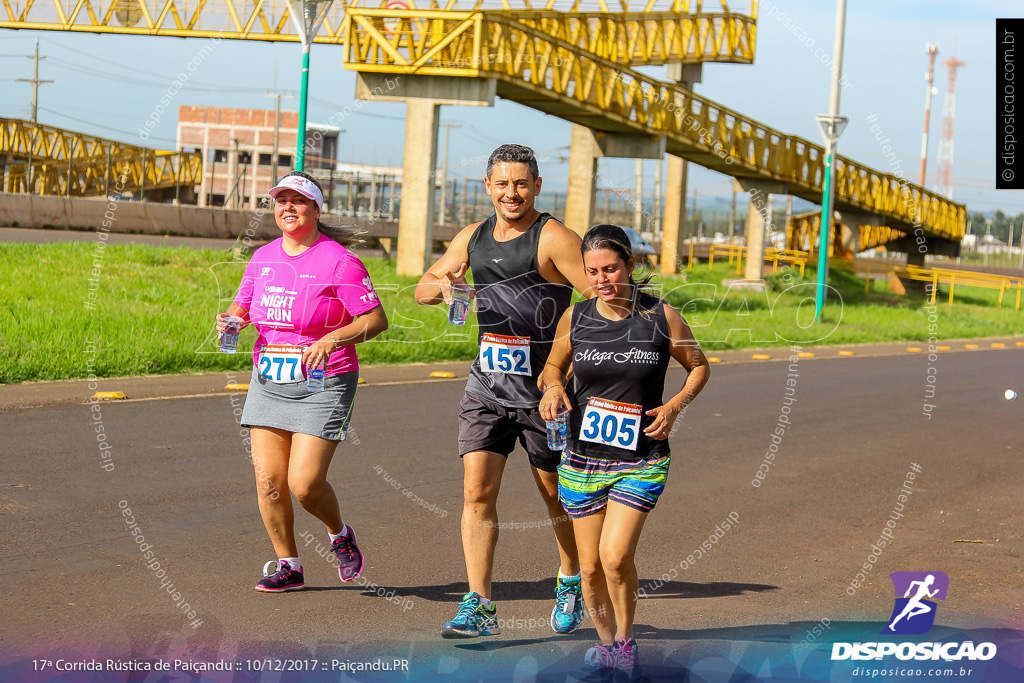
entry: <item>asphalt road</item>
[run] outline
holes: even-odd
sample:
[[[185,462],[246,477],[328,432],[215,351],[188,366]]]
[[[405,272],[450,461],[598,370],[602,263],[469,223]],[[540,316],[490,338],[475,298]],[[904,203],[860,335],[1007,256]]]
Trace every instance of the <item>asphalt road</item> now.
[[[6,561],[1,581],[0,680],[57,680],[53,661],[228,661],[236,670],[207,680],[442,680],[575,680],[581,656],[596,636],[588,621],[575,635],[555,636],[547,626],[558,556],[523,454],[517,450],[507,468],[499,504],[502,527],[496,559],[494,593],[505,634],[475,641],[441,641],[439,632],[466,588],[459,532],[462,474],[455,443],[460,381],[366,385],[359,390],[350,441],[337,452],[330,477],[366,557],[363,585],[341,585],[331,564],[317,556],[327,536],[315,518],[297,510],[296,532],[311,543],[301,549],[308,590],[277,596],[252,591],[264,562],[275,558],[256,509],[252,470],[237,421],[243,395],[223,394],[96,404],[64,403],[0,411],[5,456],[0,461],[1,551]],[[965,352],[727,364],[714,367],[710,384],[686,413],[672,440],[674,455],[668,487],[644,531],[637,557],[641,588],[636,630],[646,672],[652,680],[848,680],[855,662],[829,662],[829,642],[876,640],[894,605],[890,571],[943,571],[951,584],[929,638],[1000,640],[1000,655],[994,662],[1019,674],[1024,660],[1024,578],[1021,571],[1022,400],[1003,399],[1007,386],[1024,393],[1024,348]],[[408,660],[408,672],[323,673],[346,660]],[[147,565],[124,514],[127,508],[164,574]],[[880,553],[871,549],[891,518],[892,540]],[[259,672],[267,667],[317,667],[317,673]],[[991,667],[988,675],[947,680],[1003,681]],[[118,680],[108,673],[60,680]],[[306,664],[263,662],[266,657],[302,659]],[[856,575],[870,559],[871,570],[855,585]],[[678,370],[669,375],[670,388],[683,380]]]

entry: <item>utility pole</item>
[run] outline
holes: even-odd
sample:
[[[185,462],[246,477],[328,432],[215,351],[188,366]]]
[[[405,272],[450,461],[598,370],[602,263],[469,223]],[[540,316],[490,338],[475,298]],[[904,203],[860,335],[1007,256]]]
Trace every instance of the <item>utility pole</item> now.
[[[47,58],[39,55],[39,38],[37,37],[35,43],[35,51],[34,56],[27,57],[34,60],[34,70],[32,79],[15,79],[19,82],[30,82],[33,86],[33,90],[31,110],[31,122],[37,123],[38,85],[45,83],[53,83],[53,80],[43,80],[39,79],[39,60]]]
[[[661,220],[661,206],[662,202],[661,195],[663,158],[658,158],[655,165],[654,184],[653,212],[654,224],[654,230],[656,234],[656,238],[660,242],[663,234]]]
[[[438,125],[445,127],[445,138],[441,177],[440,211],[438,213],[438,225],[446,225],[447,215],[446,199],[447,189],[447,181],[448,159],[450,130],[453,128],[462,128],[462,122],[442,122]],[[433,193],[433,183],[431,183],[430,192]]]
[[[786,236],[786,241],[784,249],[796,248],[789,244],[789,242],[792,230],[792,195],[787,194],[786,198],[785,219],[784,228]]]
[[[953,190],[954,135],[956,100],[955,96],[957,69],[965,66],[966,62],[958,60],[955,56],[943,62],[948,69],[948,87],[944,103],[944,115],[942,136],[940,143],[938,158],[938,165],[935,190],[948,198],[952,198]]]
[[[278,177],[279,143],[280,131],[280,112],[281,98],[284,97],[291,99],[293,96],[293,91],[272,92],[267,90],[265,96],[275,98],[275,113],[272,160],[272,182],[276,185]]]
[[[333,0],[287,0],[289,12],[302,43],[303,55],[296,151],[295,162],[295,171],[304,171],[307,139],[306,130],[310,49],[316,34],[323,22]]]
[[[1018,268],[1024,269],[1024,223],[1021,226],[1021,231],[1020,235],[1018,239],[1019,245],[1018,251],[1020,252],[1019,257]]]
[[[934,71],[935,59],[939,49],[937,44],[928,42],[926,45],[926,52],[929,57],[929,67],[926,76],[927,88],[925,110],[925,117],[922,146],[921,161],[920,185],[923,189],[925,185],[927,152],[928,146],[931,100],[933,94],[937,91],[934,87]]]
[[[633,215],[633,228],[639,233],[643,231],[642,223],[643,209],[642,205],[643,201],[642,193],[643,187],[643,159],[636,159],[635,176],[635,185]]]
[[[697,214],[698,188],[695,186],[693,190],[693,206],[691,216],[691,239],[704,236],[701,233],[698,236],[699,226],[696,226],[697,218]]]
[[[1014,233],[1014,225],[1012,219],[1009,223],[1009,231],[1007,243],[1007,248],[1006,253],[1008,257],[1012,254],[1013,239]],[[1024,225],[1022,225],[1022,237],[1024,237]]]
[[[821,225],[819,235],[817,281],[815,304],[815,322],[820,322],[822,311],[826,296],[826,287],[828,280],[829,254],[834,226],[834,212],[835,158],[837,142],[848,122],[848,118],[839,116],[843,49],[845,33],[846,0],[837,0],[836,20],[834,35],[832,76],[830,92],[830,111],[828,115],[820,115],[816,118],[826,145]]]
[[[738,183],[734,180],[732,182],[732,195],[729,216],[728,237],[730,246],[734,245],[734,228],[736,216],[736,199],[738,187]]]

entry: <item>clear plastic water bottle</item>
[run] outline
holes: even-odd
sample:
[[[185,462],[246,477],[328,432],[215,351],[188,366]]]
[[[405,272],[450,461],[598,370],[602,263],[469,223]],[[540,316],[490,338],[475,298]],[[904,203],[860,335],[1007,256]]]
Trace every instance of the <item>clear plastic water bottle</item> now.
[[[219,349],[221,353],[230,354],[236,354],[242,319],[235,316],[225,316],[222,321],[226,327],[224,332],[220,334],[220,345]]]
[[[546,421],[547,443],[549,450],[557,451],[561,451],[567,446],[567,423],[568,413],[563,406],[560,405],[555,419],[550,421]]]
[[[448,320],[451,325],[464,325],[466,321],[471,299],[472,288],[468,285],[456,285],[452,284],[451,289],[452,302],[449,309]]]
[[[313,367],[307,367],[307,389],[310,391],[323,391],[325,387],[325,371],[323,367],[319,366],[315,366]]]

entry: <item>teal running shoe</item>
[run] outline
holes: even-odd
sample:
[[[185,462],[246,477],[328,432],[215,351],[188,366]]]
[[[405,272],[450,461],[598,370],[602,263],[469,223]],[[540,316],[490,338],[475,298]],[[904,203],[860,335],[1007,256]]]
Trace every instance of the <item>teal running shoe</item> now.
[[[554,632],[562,634],[569,634],[576,630],[583,621],[584,603],[581,588],[581,578],[578,576],[574,578],[563,578],[559,576],[556,581],[555,591],[556,595],[556,604],[551,614],[550,625]]]
[[[487,609],[480,604],[481,596],[475,592],[471,592],[464,595],[457,614],[453,620],[442,625],[442,638],[463,638],[494,635],[499,635],[501,631],[496,616],[496,606],[492,603]]]

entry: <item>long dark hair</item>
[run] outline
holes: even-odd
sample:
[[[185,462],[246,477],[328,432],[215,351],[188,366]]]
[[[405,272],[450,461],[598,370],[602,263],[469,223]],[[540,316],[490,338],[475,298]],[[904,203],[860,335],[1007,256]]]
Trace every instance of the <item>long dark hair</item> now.
[[[636,261],[633,255],[631,242],[628,236],[620,226],[609,224],[600,224],[590,228],[583,237],[581,248],[581,255],[591,251],[606,249],[613,251],[625,262],[633,261],[635,266]],[[653,273],[649,273],[638,281],[630,273],[629,282],[631,286],[633,309],[646,320],[650,319],[650,315],[655,309],[649,306],[641,305],[639,295],[643,293],[653,296],[650,283],[653,278]]]
[[[335,226],[327,224],[318,218],[317,229],[325,236],[348,248],[362,243],[360,237],[366,231],[354,225],[349,225]],[[298,176],[310,181],[324,194],[322,186],[318,180],[308,173],[301,171],[292,171],[281,178],[292,176]]]

